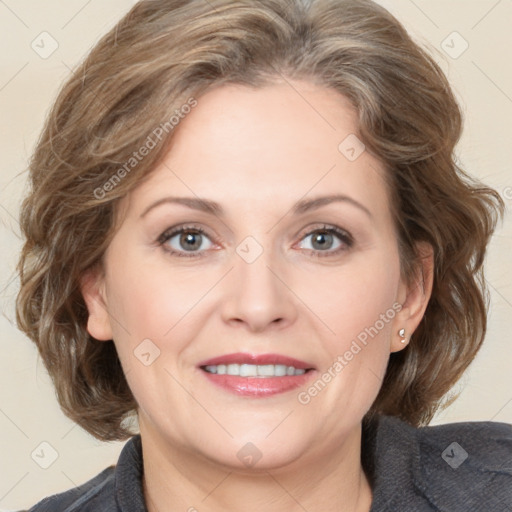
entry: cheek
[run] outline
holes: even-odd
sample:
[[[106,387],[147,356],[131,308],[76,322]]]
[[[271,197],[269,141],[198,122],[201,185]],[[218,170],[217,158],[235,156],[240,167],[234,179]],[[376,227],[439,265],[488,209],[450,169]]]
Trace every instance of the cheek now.
[[[386,370],[390,352],[390,344],[396,313],[396,289],[399,272],[392,267],[384,267],[378,271],[361,273],[354,272],[349,275],[334,274],[329,282],[331,292],[314,296],[318,309],[314,311],[335,334],[323,328],[324,335],[320,339],[325,357],[323,366],[319,370],[318,380],[313,382],[299,397],[299,403],[309,405],[317,416],[324,421],[326,432],[331,432],[348,418],[361,418],[369,410],[381,387]]]
[[[218,310],[218,303],[212,305],[210,292],[219,279],[218,272],[192,272],[166,265],[153,263],[146,258],[140,265],[136,261],[130,262],[111,270],[109,292],[109,306],[111,317],[116,320],[111,322],[116,348],[132,389],[152,387],[149,383],[150,377],[158,379],[157,375],[165,368],[188,365],[199,357],[193,351],[198,349],[193,341],[199,338],[208,318]],[[143,366],[146,361],[144,357],[154,359],[149,368]],[[168,375],[164,373],[163,378],[168,379]]]
[[[321,338],[326,357],[324,366],[321,370],[321,377],[329,381],[329,391],[323,395],[322,415],[328,416],[332,410],[352,411],[356,416],[362,415],[366,412],[377,395],[384,377],[390,353],[390,342],[395,324],[397,291],[400,278],[400,271],[398,255],[391,246],[387,251],[377,252],[332,272],[328,279],[323,277],[323,290],[318,285],[310,289],[309,303],[315,304],[315,313],[330,330],[323,329],[324,334]]]
[[[161,388],[162,382],[166,382],[175,394],[164,399],[171,404],[180,396],[179,389],[174,387],[167,371],[180,359],[190,340],[195,338],[202,325],[198,320],[197,313],[200,300],[211,286],[196,276],[189,279],[180,279],[179,272],[172,275],[168,272],[165,277],[153,267],[147,264],[138,266],[134,262],[112,270],[110,275],[109,296],[109,310],[115,345],[130,387],[141,407],[157,410],[162,406],[157,402],[163,398],[152,390]]]
[[[398,284],[400,279],[398,257],[379,261],[374,264],[367,260],[362,265],[349,265],[345,268],[335,269],[319,281],[318,276],[313,287],[313,281],[309,287],[308,304],[313,305],[313,310],[328,329],[333,340],[331,348],[338,352],[348,343],[361,334],[360,338],[364,338],[364,333],[371,329],[375,336],[374,327],[385,335],[389,334],[391,322],[397,312],[391,307],[396,303]]]
[[[179,269],[169,269],[153,266],[142,260],[139,266],[136,261],[128,262],[112,271],[110,280],[108,284],[109,295],[108,299],[110,312],[118,324],[122,324],[122,328],[118,325],[116,329],[119,334],[127,330],[132,338],[152,338],[161,339],[179,323],[185,318],[211,286],[206,279],[194,274],[181,275]]]

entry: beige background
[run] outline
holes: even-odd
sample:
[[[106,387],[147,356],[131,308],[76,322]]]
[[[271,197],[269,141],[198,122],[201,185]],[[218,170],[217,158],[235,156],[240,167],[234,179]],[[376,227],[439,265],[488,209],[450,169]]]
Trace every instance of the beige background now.
[[[14,302],[17,286],[14,270],[20,245],[17,217],[20,199],[26,186],[26,164],[43,123],[44,117],[62,82],[87,51],[135,2],[131,0],[71,0],[63,1],[0,0],[0,131],[0,247],[1,252],[0,281],[2,314],[0,320],[2,356],[0,362],[0,511],[27,508],[44,497],[82,483],[116,461],[123,443],[100,443],[72,423],[60,411],[48,376],[32,344],[14,326]],[[448,74],[465,112],[465,131],[458,149],[458,157],[463,167],[498,190],[505,199],[508,208],[512,207],[512,65],[511,0],[381,0],[383,4],[401,20],[416,39],[434,46],[437,60]],[[462,394],[458,401],[435,419],[434,423],[473,420],[492,420],[512,423],[512,390],[510,378],[512,363],[512,341],[510,337],[512,310],[512,275],[510,262],[512,226],[509,214],[492,240],[487,265],[487,278],[492,294],[489,330],[484,348],[457,388]],[[30,455],[35,451],[40,453],[42,442],[50,443],[58,456],[48,469],[42,469]],[[43,59],[31,46],[32,41],[46,41],[39,52],[51,50],[52,40],[41,32],[48,32],[59,46],[54,53]],[[459,56],[466,40],[469,47]],[[46,447],[47,463],[52,452]]]

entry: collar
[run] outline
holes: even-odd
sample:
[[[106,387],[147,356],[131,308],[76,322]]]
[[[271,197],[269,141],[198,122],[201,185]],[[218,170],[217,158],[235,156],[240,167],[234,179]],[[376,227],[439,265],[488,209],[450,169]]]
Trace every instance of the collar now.
[[[139,434],[130,439],[125,445],[122,450],[117,464],[115,468],[115,493],[120,512],[147,512],[143,491],[143,461],[141,435]]]

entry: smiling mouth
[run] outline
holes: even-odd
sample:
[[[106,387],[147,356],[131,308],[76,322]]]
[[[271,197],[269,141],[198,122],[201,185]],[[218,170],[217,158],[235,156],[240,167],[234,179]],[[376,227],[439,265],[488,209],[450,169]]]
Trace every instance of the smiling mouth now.
[[[291,391],[306,384],[317,373],[311,363],[280,354],[264,354],[232,353],[202,361],[198,367],[209,382],[233,394],[246,397],[263,398]]]
[[[290,366],[279,364],[274,365],[272,364],[261,365],[249,364],[221,364],[217,365],[209,365],[201,366],[201,369],[211,374],[236,376],[241,377],[266,378],[293,376],[298,376],[312,370],[312,368],[295,368],[294,366]]]

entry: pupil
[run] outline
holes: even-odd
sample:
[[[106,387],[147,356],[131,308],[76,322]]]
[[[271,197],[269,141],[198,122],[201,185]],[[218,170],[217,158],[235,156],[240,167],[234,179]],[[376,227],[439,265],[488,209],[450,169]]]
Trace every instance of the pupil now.
[[[188,249],[193,250],[198,249],[200,246],[200,234],[191,234],[190,232],[187,234],[183,234],[181,238],[182,245],[183,245],[186,249],[188,244]]]
[[[321,248],[325,248],[326,246],[330,246],[330,244],[326,243],[326,237],[331,237],[332,239],[332,235],[328,233],[319,233],[314,237],[313,241],[313,245],[315,245],[315,243],[320,243],[319,247]]]

